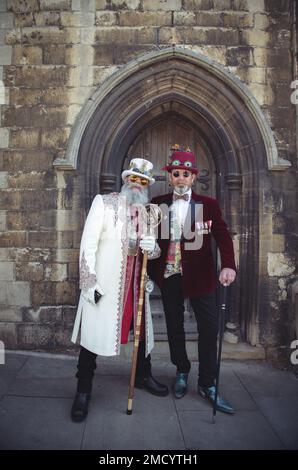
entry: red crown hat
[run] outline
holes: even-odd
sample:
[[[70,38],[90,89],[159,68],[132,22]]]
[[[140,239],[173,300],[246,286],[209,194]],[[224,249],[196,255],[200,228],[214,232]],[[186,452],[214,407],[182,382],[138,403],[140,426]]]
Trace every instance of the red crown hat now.
[[[168,163],[162,170],[167,170],[165,171],[171,172],[172,170],[179,169],[191,171],[191,173],[198,174],[198,169],[196,166],[196,159],[194,154],[190,151],[189,147],[184,151],[180,148],[178,144],[175,144],[172,148],[173,152]]]

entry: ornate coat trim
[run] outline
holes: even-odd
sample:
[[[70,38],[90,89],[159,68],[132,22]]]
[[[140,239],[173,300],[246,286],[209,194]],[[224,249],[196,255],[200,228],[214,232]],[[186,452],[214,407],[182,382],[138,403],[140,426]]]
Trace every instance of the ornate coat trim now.
[[[87,291],[89,289],[95,286],[97,282],[97,279],[96,274],[91,273],[85,257],[85,252],[83,251],[80,263],[80,289]]]
[[[118,211],[119,197],[119,193],[115,192],[112,193],[103,195],[102,194],[103,201],[106,206],[110,206],[113,209],[114,213],[114,225],[116,226],[118,219]]]
[[[120,280],[120,284],[118,293],[117,310],[117,326],[115,346],[115,350],[116,354],[120,354],[120,350],[121,340],[120,342],[121,335],[121,331],[122,317],[124,301],[125,280],[126,276],[127,259],[128,253],[128,244],[124,237],[122,237],[121,245],[121,250],[123,254],[121,265]]]
[[[128,241],[126,237],[126,225],[124,224],[121,231],[121,247],[122,257],[120,275],[120,284],[118,293],[117,306],[117,325],[115,346],[115,350],[116,354],[120,354],[121,336],[122,315],[123,313],[124,297],[125,283],[127,263],[128,249]],[[119,193],[111,193],[112,197],[111,200],[115,213],[115,218],[114,220],[116,225],[118,219],[119,203]]]

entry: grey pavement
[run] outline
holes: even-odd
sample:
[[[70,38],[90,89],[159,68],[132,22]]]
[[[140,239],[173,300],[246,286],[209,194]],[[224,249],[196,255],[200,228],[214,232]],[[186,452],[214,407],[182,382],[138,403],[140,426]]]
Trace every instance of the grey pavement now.
[[[198,396],[196,390],[197,362],[193,361],[190,375],[188,395],[177,401],[171,393],[166,397],[156,397],[143,390],[135,390],[132,416],[126,414],[130,364],[129,357],[98,358],[88,418],[82,423],[73,423],[70,418],[70,410],[76,387],[75,375],[77,356],[70,356],[23,352],[6,352],[4,365],[0,365],[0,450],[38,450],[83,450],[87,449],[98,450],[198,450],[235,449],[250,450],[254,449],[275,450],[298,449],[298,379],[289,371],[281,370],[262,360],[236,360],[224,359],[222,363],[220,391],[236,408],[236,414],[232,416],[217,412],[215,425],[212,421],[212,410],[208,402]],[[163,358],[153,358],[153,375],[171,387],[176,368]]]

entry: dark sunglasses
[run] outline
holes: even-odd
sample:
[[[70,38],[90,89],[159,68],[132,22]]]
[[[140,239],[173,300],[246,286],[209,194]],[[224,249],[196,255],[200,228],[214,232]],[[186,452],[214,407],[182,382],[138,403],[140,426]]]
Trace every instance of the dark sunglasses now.
[[[173,173],[171,173],[173,177],[178,178],[180,176],[180,172],[177,170],[173,171],[171,172]],[[191,172],[187,171],[183,171],[183,177],[187,178],[188,177],[191,175]]]

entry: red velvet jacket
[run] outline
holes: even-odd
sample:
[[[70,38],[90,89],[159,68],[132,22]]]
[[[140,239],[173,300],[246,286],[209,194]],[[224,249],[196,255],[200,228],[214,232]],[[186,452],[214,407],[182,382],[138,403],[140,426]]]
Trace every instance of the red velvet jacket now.
[[[203,205],[203,221],[212,221],[210,234],[203,234],[203,243],[200,249],[185,249],[185,243],[190,241],[182,236],[181,241],[182,280],[184,297],[194,297],[214,291],[216,286],[216,272],[211,247],[211,234],[212,233],[220,252],[221,260],[221,269],[226,268],[236,269],[235,265],[233,244],[225,222],[222,218],[221,211],[216,200],[208,197],[199,195],[192,192],[192,198],[189,205],[189,209],[191,212],[191,227],[194,232],[195,226],[195,205],[199,203]],[[162,239],[159,227],[158,237],[157,241],[161,249],[161,256],[156,259],[148,261],[148,275],[161,289],[164,281],[164,274],[169,244],[169,236]],[[171,206],[172,202],[173,193],[169,193],[152,199],[151,203],[158,204],[163,210],[164,214],[166,209]],[[163,221],[170,224],[170,217],[163,215]]]

